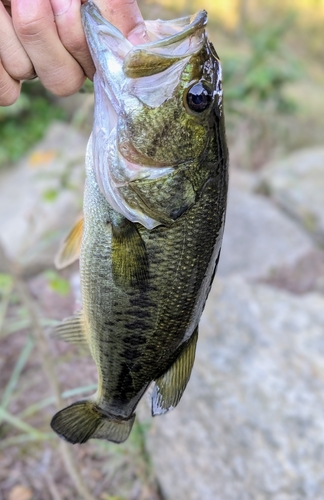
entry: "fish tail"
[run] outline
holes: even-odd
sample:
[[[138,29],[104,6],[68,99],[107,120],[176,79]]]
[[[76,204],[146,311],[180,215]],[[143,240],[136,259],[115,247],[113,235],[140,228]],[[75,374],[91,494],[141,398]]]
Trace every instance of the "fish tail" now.
[[[128,437],[132,428],[135,418],[135,414],[131,415],[128,419],[119,419],[108,416],[102,413],[92,400],[84,400],[73,404],[56,413],[52,419],[51,424],[52,429],[61,437],[72,444],[81,443],[85,443],[88,439],[93,438],[106,439],[113,442],[118,443],[124,442]]]

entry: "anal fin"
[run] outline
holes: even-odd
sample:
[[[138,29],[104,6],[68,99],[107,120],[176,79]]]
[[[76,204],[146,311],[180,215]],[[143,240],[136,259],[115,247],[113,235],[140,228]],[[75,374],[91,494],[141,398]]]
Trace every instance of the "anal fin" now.
[[[196,327],[195,331],[187,342],[186,345],[177,359],[165,373],[155,381],[155,385],[152,396],[152,416],[163,414],[177,406],[188,383],[194,362],[195,356],[196,346],[198,335],[198,327]]]
[[[84,325],[82,311],[81,311],[74,316],[64,319],[62,323],[57,326],[53,329],[52,336],[73,344],[87,344],[87,340]]]

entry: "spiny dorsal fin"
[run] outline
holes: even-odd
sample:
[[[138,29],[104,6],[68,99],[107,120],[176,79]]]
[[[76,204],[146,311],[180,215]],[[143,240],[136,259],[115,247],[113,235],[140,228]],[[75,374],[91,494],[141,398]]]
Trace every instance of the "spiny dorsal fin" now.
[[[82,310],[74,316],[70,317],[63,320],[63,322],[54,328],[52,334],[53,337],[63,340],[66,342],[74,344],[87,344],[87,339],[84,324]]]
[[[112,224],[112,266],[113,278],[116,285],[125,288],[136,286],[142,289],[146,288],[148,281],[149,271],[149,267],[145,244],[135,225],[124,218],[117,224]]]
[[[71,264],[79,258],[81,244],[83,231],[83,218],[81,218],[74,226],[64,241],[55,258],[55,265],[57,269],[61,269],[66,267]]]
[[[177,406],[180,400],[189,380],[194,362],[196,346],[198,335],[198,327],[197,326],[180,355],[167,371],[159,378],[155,381],[155,385],[152,396],[152,416],[163,414]]]

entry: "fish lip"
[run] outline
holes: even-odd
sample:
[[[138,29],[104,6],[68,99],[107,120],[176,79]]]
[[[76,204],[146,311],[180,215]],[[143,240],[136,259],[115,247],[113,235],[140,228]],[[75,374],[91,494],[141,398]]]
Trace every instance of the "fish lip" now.
[[[108,51],[113,52],[119,60],[123,60],[126,54],[130,52],[133,46],[121,32],[121,31],[103,17],[98,7],[92,0],[89,0],[81,6],[81,18],[89,49],[97,71],[99,67],[104,71],[103,62]]]
[[[208,20],[208,16],[206,10],[202,10],[191,16],[187,16],[171,21],[160,21],[160,24],[170,24],[171,22],[175,25],[183,25],[183,29],[177,33],[173,35],[151,42],[147,42],[144,44],[136,45],[136,49],[154,49],[163,48],[167,47],[172,44],[179,42],[189,37],[198,31],[204,29],[206,25]]]
[[[101,26],[102,32],[107,31],[103,27],[108,27],[112,34],[119,38],[125,38],[119,30],[113,25],[106,20],[102,15],[98,7],[92,0],[88,0],[88,1],[84,3],[81,7],[81,17],[84,29],[91,36],[90,24],[89,20],[91,19],[97,26]]]

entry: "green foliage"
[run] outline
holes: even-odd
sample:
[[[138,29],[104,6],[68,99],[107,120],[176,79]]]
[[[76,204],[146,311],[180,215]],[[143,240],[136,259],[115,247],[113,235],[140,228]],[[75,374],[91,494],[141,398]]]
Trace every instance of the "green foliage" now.
[[[227,108],[231,111],[242,112],[245,106],[262,107],[268,106],[279,112],[293,112],[297,104],[287,98],[284,91],[287,84],[296,80],[301,77],[301,67],[289,52],[287,46],[283,44],[283,38],[293,24],[293,16],[289,16],[278,24],[272,24],[261,29],[249,28],[247,35],[247,41],[249,48],[247,55],[237,55],[225,58],[223,62],[224,69],[224,84],[226,91],[225,97],[227,104]]]
[[[46,91],[39,82],[27,82],[23,84],[21,94],[18,100],[14,105],[7,107],[0,107],[0,135],[1,139],[0,148],[0,167],[7,163],[18,160],[34,143],[42,138],[50,122],[55,119],[64,119],[65,112],[51,101]]]
[[[45,272],[45,276],[47,279],[50,287],[53,291],[59,295],[64,296],[68,295],[70,291],[70,286],[69,281],[61,277],[56,271],[52,270],[49,270]]]
[[[92,81],[88,79],[87,78],[85,82],[79,91],[80,93],[84,93],[93,94],[94,92],[94,86]]]
[[[7,274],[0,273],[0,338],[2,335],[2,331],[5,318],[7,311],[9,305],[10,297],[13,287],[13,280],[11,276]]]
[[[43,199],[47,202],[54,202],[58,197],[59,193],[57,189],[51,188],[53,189],[47,189],[43,194]]]
[[[3,296],[7,296],[12,290],[13,284],[13,280],[11,276],[7,274],[1,273],[0,274],[0,298],[3,294]]]
[[[101,496],[102,500],[125,500],[124,497],[116,496],[112,496],[108,494],[103,493]]]

